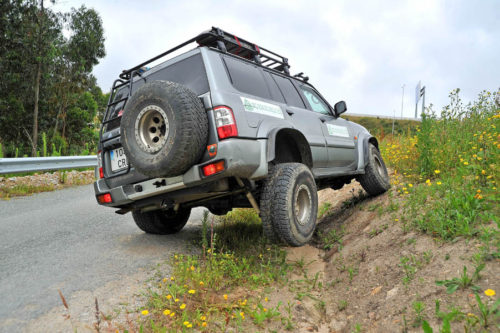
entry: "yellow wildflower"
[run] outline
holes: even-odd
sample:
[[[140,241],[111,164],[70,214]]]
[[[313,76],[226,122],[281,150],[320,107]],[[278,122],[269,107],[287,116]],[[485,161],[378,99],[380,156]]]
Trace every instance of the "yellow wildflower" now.
[[[194,268],[196,267],[192,266],[189,268],[193,271],[196,269]]]
[[[243,311],[239,313],[241,314],[240,315],[243,320],[245,319],[245,315]]]
[[[205,323],[204,321],[202,324],[202,327],[206,327],[207,325],[206,321]]]
[[[182,303],[184,304],[181,304],[179,308],[182,310],[186,308],[186,304]]]
[[[176,297],[174,301],[176,302],[179,302],[179,299],[177,298]]]
[[[171,311],[167,309],[163,311],[163,314],[166,316],[170,315]]]
[[[468,165],[470,164],[467,162],[462,163],[467,166]]]
[[[484,291],[485,295],[486,295],[490,297],[496,296],[494,295],[496,294],[495,290],[489,289],[488,289]]]
[[[267,309],[265,308],[262,309],[264,310],[262,311],[267,312]]]
[[[176,313],[174,312],[173,311],[170,315],[170,317],[174,317]]]
[[[149,314],[149,311],[148,310],[144,310],[140,313],[145,316]]]
[[[440,170],[434,170],[435,174],[439,174],[440,172]]]
[[[202,316],[199,318],[203,321],[207,321],[206,320],[207,317],[203,315],[204,316]]]
[[[172,281],[176,279],[172,276],[170,279]]]
[[[437,185],[441,185],[442,184],[439,180],[437,183]]]
[[[196,291],[192,289],[187,292],[190,294],[195,294]]]
[[[268,297],[266,297],[264,298],[265,302],[268,302]]]
[[[407,185],[411,188],[413,187],[413,184],[412,185],[411,183]]]
[[[226,301],[228,299],[228,295],[226,294],[224,294],[223,297]]]
[[[167,282],[167,278],[165,278],[167,277],[163,278],[163,280],[162,280],[164,283]]]
[[[200,286],[204,286],[204,282],[202,281],[200,281],[199,284]]]
[[[170,294],[165,297],[170,300],[172,297]]]
[[[192,328],[192,324],[190,322],[187,326],[188,328]]]
[[[184,321],[183,324],[184,326],[188,326],[190,324],[189,321]]]

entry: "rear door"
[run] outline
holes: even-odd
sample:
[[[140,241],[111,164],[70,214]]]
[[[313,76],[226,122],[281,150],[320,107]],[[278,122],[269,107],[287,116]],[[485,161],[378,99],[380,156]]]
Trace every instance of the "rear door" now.
[[[321,128],[325,138],[328,155],[328,167],[333,168],[341,168],[346,170],[354,170],[356,167],[356,155],[354,134],[350,129],[345,119],[333,116],[333,111],[323,98],[311,86],[304,84],[298,84],[299,88],[307,103],[310,110],[314,113],[318,115],[321,122]]]
[[[286,102],[285,108],[294,126],[304,134],[310,146],[313,160],[313,168],[324,168],[328,166],[328,154],[326,148],[326,144],[324,135],[321,129],[321,124],[320,115],[307,109],[303,99],[293,83],[289,78],[273,73],[269,73],[273,80],[279,88]]]

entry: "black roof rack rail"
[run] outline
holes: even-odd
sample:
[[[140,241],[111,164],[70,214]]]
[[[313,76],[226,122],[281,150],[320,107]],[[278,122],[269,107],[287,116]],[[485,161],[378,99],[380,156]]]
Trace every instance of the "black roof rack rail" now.
[[[258,46],[227,32],[213,26],[212,29],[204,32],[197,36],[164,52],[159,55],[144,62],[130,69],[122,71],[119,77],[125,80],[130,80],[133,75],[138,75],[140,69],[145,66],[191,43],[196,42],[201,46],[206,46],[215,48],[225,53],[229,53],[246,59],[260,65],[288,75],[290,75],[290,66],[287,58],[279,55],[267,49]]]

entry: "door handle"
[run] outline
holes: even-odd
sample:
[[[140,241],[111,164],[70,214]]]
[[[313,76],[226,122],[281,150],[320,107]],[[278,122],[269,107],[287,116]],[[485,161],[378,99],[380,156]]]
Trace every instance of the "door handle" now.
[[[294,114],[294,111],[287,109],[286,110],[286,111],[290,116]]]
[[[329,119],[326,117],[326,116],[320,116],[319,118],[323,124],[325,122]]]

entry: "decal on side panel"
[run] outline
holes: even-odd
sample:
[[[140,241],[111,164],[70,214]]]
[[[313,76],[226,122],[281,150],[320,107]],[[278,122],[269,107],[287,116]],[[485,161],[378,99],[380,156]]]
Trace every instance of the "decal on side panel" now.
[[[325,124],[327,125],[328,133],[329,135],[334,136],[345,137],[349,137],[349,133],[347,127],[339,126],[331,124]]]

